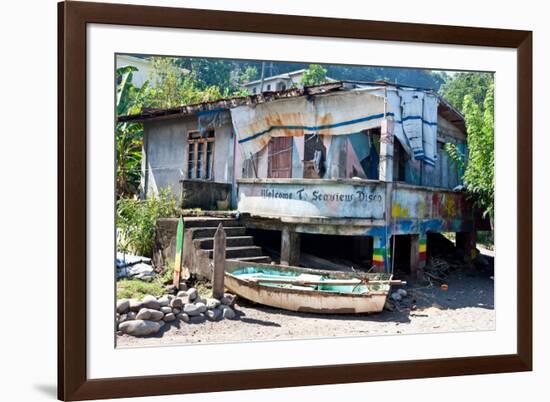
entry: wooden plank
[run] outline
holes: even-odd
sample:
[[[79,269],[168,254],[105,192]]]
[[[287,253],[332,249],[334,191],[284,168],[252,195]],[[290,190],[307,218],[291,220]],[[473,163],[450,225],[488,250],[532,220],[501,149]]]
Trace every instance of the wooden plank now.
[[[202,158],[201,165],[202,163],[201,170],[201,178],[204,179],[208,178],[207,165],[207,143],[206,141],[202,141],[203,145],[201,146],[203,147],[202,152],[203,153]]]
[[[216,231],[214,238],[214,244],[213,255],[214,265],[212,277],[213,291],[213,297],[220,300],[224,294],[224,280],[226,260],[226,235],[221,222]]]
[[[198,159],[199,145],[198,143],[194,143],[193,147],[193,175],[192,179],[196,179],[199,177],[199,173],[197,163]]]
[[[268,148],[268,174],[270,178],[292,178],[292,161],[293,137],[275,137],[271,139]]]

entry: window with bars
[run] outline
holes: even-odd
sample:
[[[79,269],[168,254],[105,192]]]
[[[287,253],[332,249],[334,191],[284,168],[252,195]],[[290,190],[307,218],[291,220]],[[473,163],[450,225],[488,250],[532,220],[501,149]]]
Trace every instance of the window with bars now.
[[[188,133],[188,161],[187,178],[192,179],[213,180],[214,143],[215,139],[214,131],[210,130],[203,135],[198,131],[193,131]]]

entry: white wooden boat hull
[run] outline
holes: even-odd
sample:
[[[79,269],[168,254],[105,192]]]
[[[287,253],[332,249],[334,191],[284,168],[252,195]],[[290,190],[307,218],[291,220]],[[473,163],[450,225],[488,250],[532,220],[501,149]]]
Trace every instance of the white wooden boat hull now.
[[[309,312],[327,314],[342,314],[375,313],[382,311],[388,295],[387,291],[370,292],[365,294],[344,293],[276,287],[245,280],[226,272],[224,285],[231,292],[239,296],[256,303],[297,312]]]

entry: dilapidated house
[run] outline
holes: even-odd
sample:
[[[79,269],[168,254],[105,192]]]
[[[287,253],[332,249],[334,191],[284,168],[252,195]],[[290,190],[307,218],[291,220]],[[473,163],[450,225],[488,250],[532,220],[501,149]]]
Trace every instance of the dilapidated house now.
[[[433,91],[380,82],[369,83],[345,81],[298,89],[291,89],[162,110],[146,110],[141,115],[121,117],[123,121],[141,121],[144,125],[142,184],[144,197],[168,187],[178,196],[183,206],[207,209],[233,209],[238,211],[240,225],[255,233],[264,231],[280,237],[280,262],[291,265],[299,263],[301,248],[314,241],[336,250],[370,259],[379,270],[391,270],[396,245],[407,250],[406,257],[412,273],[418,272],[425,265],[427,236],[433,232],[456,232],[458,243],[468,254],[476,242],[473,212],[461,190],[462,173],[445,152],[445,143],[455,143],[461,152],[467,153],[465,122],[462,115]]]

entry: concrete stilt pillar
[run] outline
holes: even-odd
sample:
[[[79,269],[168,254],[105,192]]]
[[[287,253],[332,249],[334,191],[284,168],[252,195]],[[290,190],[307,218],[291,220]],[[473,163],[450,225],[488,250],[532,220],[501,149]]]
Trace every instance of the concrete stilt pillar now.
[[[473,267],[473,263],[476,256],[476,252],[477,234],[475,230],[470,232],[456,232],[456,247],[463,251],[465,260],[471,267]]]
[[[423,271],[426,266],[427,262],[427,234],[422,232],[419,236],[419,260],[418,267]]]
[[[373,263],[376,272],[391,272],[390,247],[390,237],[382,236],[378,237],[374,237],[373,242]]]
[[[426,234],[414,234],[410,235],[410,264],[411,276],[413,280],[422,280],[424,273],[424,269],[426,265]]]
[[[300,237],[299,233],[293,231],[288,228],[283,228],[281,235],[281,250],[280,263],[283,265],[298,265],[300,258]]]

